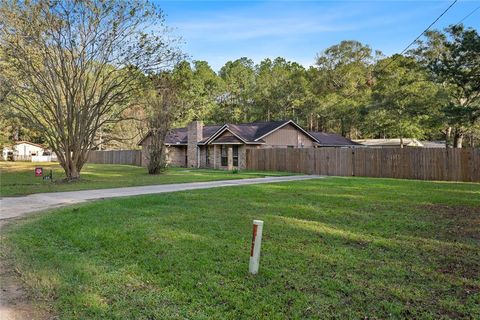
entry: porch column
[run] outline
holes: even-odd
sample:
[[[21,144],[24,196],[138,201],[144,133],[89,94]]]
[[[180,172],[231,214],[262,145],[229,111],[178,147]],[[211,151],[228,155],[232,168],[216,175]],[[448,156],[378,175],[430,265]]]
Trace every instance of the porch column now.
[[[228,170],[233,170],[233,149],[232,145],[229,145],[228,148]]]
[[[217,145],[214,144],[213,147],[213,168],[216,169],[217,169],[218,164],[217,163]]]

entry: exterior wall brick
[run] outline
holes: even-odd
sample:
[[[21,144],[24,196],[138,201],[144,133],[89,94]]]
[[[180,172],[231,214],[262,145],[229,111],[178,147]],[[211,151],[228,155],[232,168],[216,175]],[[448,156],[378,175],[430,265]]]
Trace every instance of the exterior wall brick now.
[[[215,152],[216,146],[214,145],[209,145],[205,146],[201,146],[199,147],[200,151],[200,167],[203,168],[215,168]],[[207,149],[208,151],[208,164],[207,161]]]
[[[239,146],[238,155],[239,159],[238,160],[238,169],[242,170],[246,169],[246,152],[247,146],[245,145],[241,145]]]
[[[185,167],[186,146],[175,146],[177,147],[172,146],[167,148],[167,152],[166,154],[167,160],[167,164],[170,166]]]
[[[176,146],[172,147],[166,147],[166,155],[167,165],[172,166],[185,166],[185,162],[186,146]],[[142,166],[146,167],[149,163],[148,156],[148,146],[151,142],[151,138],[149,137],[143,140],[141,154],[142,152]]]

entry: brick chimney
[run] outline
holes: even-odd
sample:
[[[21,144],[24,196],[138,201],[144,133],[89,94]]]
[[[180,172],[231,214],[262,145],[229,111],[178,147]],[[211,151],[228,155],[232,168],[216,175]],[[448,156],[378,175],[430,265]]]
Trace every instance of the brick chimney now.
[[[187,167],[195,167],[195,168],[199,167],[200,162],[199,155],[200,157],[199,150],[197,143],[203,139],[203,121],[193,121],[188,125],[187,132]]]

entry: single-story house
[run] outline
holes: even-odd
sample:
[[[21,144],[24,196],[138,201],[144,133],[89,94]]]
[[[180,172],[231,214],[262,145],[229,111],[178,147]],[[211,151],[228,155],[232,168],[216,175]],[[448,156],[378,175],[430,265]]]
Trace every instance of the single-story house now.
[[[309,132],[291,120],[261,122],[204,126],[201,121],[194,121],[185,128],[172,129],[167,136],[165,143],[167,147],[167,161],[170,165],[184,167],[227,169],[239,168],[243,170],[246,166],[246,148],[286,148],[339,147],[355,147],[359,144],[336,134]],[[142,163],[146,165],[148,161],[148,147],[151,137],[149,132],[139,143],[142,148]]]
[[[446,142],[444,141],[433,141],[423,140],[419,142],[421,142],[424,148],[434,148],[436,149],[441,148],[445,149],[446,147]]]
[[[390,139],[367,139],[353,140],[357,143],[368,147],[379,148],[401,148],[401,138],[392,138]],[[413,138],[403,138],[403,147],[424,147],[422,143],[418,140]]]
[[[9,160],[9,157],[13,157],[13,159],[24,160],[30,159],[33,156],[40,156],[44,154],[45,148],[41,145],[37,144],[27,141],[17,141],[13,146],[5,147],[3,149],[2,155],[4,160]]]

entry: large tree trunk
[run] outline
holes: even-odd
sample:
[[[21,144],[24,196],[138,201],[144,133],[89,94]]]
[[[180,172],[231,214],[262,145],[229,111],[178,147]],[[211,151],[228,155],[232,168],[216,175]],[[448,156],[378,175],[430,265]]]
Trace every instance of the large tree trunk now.
[[[64,170],[66,176],[65,181],[72,182],[76,181],[80,179],[80,173],[83,166],[86,162],[89,153],[85,150],[80,150],[70,151],[63,153],[57,150],[53,150],[57,155],[58,160],[60,164]]]
[[[462,148],[463,141],[465,133],[464,133],[463,129],[458,127],[453,129],[453,147],[456,148]]]
[[[446,148],[449,148],[450,144],[450,143],[452,128],[450,125],[446,130],[445,133],[445,144]]]
[[[166,161],[165,145],[164,144],[165,139],[168,129],[164,130],[157,130],[152,133],[151,142],[148,146],[148,160],[149,160],[147,168],[149,174],[159,174],[165,169],[167,164]]]
[[[146,98],[146,102],[148,107],[151,111],[149,122],[151,137],[151,141],[148,147],[148,170],[149,174],[159,174],[166,168],[167,164],[165,140],[175,119],[181,112],[183,103],[178,98],[177,93],[179,86],[176,82],[166,75],[164,75],[154,80],[155,88]]]
[[[454,148],[462,148],[463,141],[464,135],[464,134],[460,132],[456,132],[454,136]]]
[[[68,164],[67,165],[68,169],[66,173],[67,175],[67,181],[75,181],[79,179],[80,177],[80,172],[77,168],[77,164],[72,162]]]
[[[342,117],[341,122],[341,135],[344,137],[346,137],[346,127],[344,119]]]

